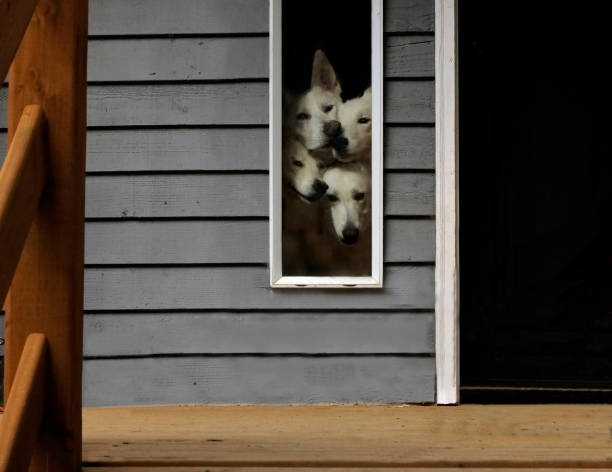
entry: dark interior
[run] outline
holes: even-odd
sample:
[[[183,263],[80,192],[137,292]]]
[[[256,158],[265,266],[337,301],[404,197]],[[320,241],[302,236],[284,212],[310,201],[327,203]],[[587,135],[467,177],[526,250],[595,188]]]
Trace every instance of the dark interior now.
[[[342,86],[342,98],[346,100],[361,95],[365,89],[371,85],[371,0],[309,0],[306,8],[304,2],[283,2],[282,23],[283,50],[282,55],[284,89],[298,94],[310,88],[311,75],[314,52],[321,48],[332,64]]]
[[[479,0],[459,1],[460,268],[461,288],[461,401],[544,401],[611,401],[612,385],[612,153],[610,149],[610,113],[609,42],[602,3],[591,1],[578,3],[520,1],[508,3]]]

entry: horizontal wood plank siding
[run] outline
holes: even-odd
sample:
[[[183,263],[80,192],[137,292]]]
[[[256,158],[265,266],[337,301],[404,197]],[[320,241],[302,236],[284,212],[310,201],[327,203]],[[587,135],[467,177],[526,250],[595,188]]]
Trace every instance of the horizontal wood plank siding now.
[[[86,217],[91,218],[110,218],[135,217],[139,218],[198,217],[263,217],[268,215],[268,174],[243,174],[212,174],[176,175],[172,174],[105,176],[91,176],[87,178]],[[434,174],[418,174],[390,173],[385,176],[385,215],[434,215]]]
[[[89,40],[88,78],[90,82],[164,81],[268,79],[268,37],[227,37],[215,38],[201,37],[199,38],[172,38],[105,40]],[[433,77],[434,51],[433,36],[414,36],[389,36],[385,42],[385,76],[391,78]]]
[[[268,32],[268,0],[175,0],[171,2],[164,0],[91,0],[89,32],[93,36],[140,35],[247,34]],[[385,22],[384,27],[386,32],[434,32],[434,3],[430,0],[385,0],[384,5]]]
[[[87,121],[89,126],[101,127],[116,126],[150,126],[255,125],[268,125],[268,84],[264,82],[238,82],[240,83],[167,84],[91,85],[88,89],[88,102]],[[385,122],[390,123],[434,123],[434,92],[432,79],[425,81],[394,81],[386,83]],[[6,89],[1,89],[0,94],[0,109],[6,110]],[[6,128],[6,113],[1,113],[0,118],[0,127]]]
[[[168,310],[174,309],[191,310],[195,309],[224,310],[281,310],[390,309],[394,310],[411,309],[432,309],[434,298],[433,266],[386,266],[384,289],[354,290],[270,289],[267,268],[257,266],[227,267],[206,266],[202,267],[89,268],[85,270],[85,310]]]
[[[287,403],[397,403],[433,401],[434,373],[433,358],[396,356],[360,357],[302,357],[298,356],[274,357],[233,356],[229,357],[198,357],[88,360],[84,362],[84,404],[92,406],[113,405],[118,391],[127,404],[156,404],[172,402],[181,404],[200,403],[280,404]]]
[[[384,74],[385,78],[385,288],[381,290],[271,290],[268,284],[268,0],[90,0],[86,223],[84,404],[89,405],[165,403],[231,403],[430,402],[434,400],[434,154],[434,0],[385,0]],[[6,89],[0,87],[0,164],[6,148]]]
[[[87,137],[87,168],[88,172],[107,173],[162,171],[209,171],[268,170],[268,128],[220,128],[120,129],[110,129],[89,130]],[[386,169],[417,170],[433,170],[434,140],[434,128],[427,126],[390,126],[385,127],[385,165]],[[6,132],[0,129],[0,163],[4,157],[6,146]]]
[[[208,355],[247,354],[300,354],[311,355],[334,354],[430,354],[434,349],[434,317],[432,312],[412,313],[386,312],[301,312],[281,311],[277,312],[186,312],[182,313],[170,312],[151,313],[131,312],[89,313],[84,318],[84,355],[86,359],[116,356],[201,355],[203,351]],[[0,315],[0,338],[4,333],[3,318]]]
[[[86,226],[85,264],[104,265],[187,264],[218,264],[229,263],[266,264],[268,260],[268,222],[264,220],[230,220],[217,219],[197,221],[89,221]],[[390,219],[385,222],[385,261],[390,262],[434,262],[434,241],[435,223],[433,219]]]
[[[165,354],[201,354],[203,349],[209,354],[366,354],[374,353],[425,354],[432,352],[434,339],[433,313],[304,313],[280,312],[276,313],[195,313],[154,314],[130,313],[93,314],[85,316],[85,330],[86,334],[85,355],[89,357],[110,356],[141,356]]]

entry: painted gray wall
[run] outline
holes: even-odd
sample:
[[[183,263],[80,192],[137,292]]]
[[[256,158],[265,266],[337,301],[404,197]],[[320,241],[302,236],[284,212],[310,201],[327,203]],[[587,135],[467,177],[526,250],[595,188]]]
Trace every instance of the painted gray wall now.
[[[358,291],[271,290],[268,286],[268,153],[268,0],[90,0],[86,229],[84,401],[86,405],[169,403],[434,402],[434,163],[433,0],[385,0],[385,289]],[[0,149],[5,150],[6,92],[0,91]]]

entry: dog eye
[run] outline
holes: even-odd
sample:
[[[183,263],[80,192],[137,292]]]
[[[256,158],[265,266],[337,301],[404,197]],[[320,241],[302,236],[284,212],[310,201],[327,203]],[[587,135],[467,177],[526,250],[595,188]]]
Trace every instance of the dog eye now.
[[[298,113],[296,117],[299,120],[306,120],[310,118],[310,117],[307,113],[303,112],[299,113]]]
[[[338,201],[338,197],[334,195],[330,194],[328,196],[327,194],[328,201],[332,202],[336,202]]]
[[[369,123],[370,121],[370,119],[366,117],[363,117],[358,120],[358,123],[363,124]]]
[[[303,162],[300,161],[296,159],[294,159],[292,163],[293,163],[294,166],[298,167],[302,167],[304,166]]]
[[[363,200],[365,197],[365,193],[361,192],[354,194],[354,200],[359,201]]]
[[[325,113],[329,113],[333,108],[335,106],[331,105],[328,105],[324,106],[323,110]]]
[[[319,170],[323,170],[327,167],[324,162],[320,161],[317,162],[317,167]]]

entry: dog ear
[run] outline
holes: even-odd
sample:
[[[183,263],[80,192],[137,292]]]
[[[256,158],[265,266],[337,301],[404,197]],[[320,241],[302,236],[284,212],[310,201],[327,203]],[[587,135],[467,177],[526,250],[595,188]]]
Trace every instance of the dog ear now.
[[[372,94],[372,90],[371,86],[367,88],[362,95],[362,96],[366,98],[370,98],[371,99]]]
[[[329,91],[340,97],[340,95],[342,90],[333,67],[322,50],[318,49],[314,55],[312,70],[311,87],[317,86]]]

